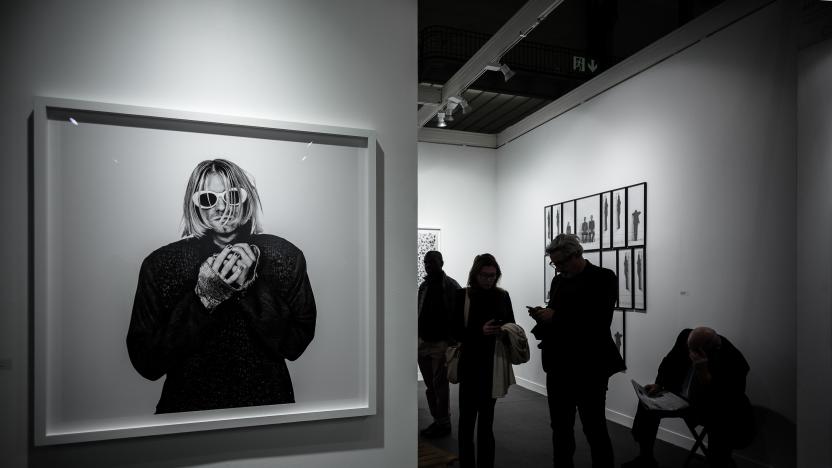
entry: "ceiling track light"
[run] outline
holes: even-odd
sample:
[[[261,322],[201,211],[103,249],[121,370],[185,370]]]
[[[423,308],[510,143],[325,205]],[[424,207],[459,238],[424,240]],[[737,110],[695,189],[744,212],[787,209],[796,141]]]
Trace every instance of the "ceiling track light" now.
[[[447,126],[447,124],[445,120],[445,116],[446,116],[444,112],[439,112],[437,115],[437,127],[442,128],[448,127]]]
[[[506,82],[515,75],[515,72],[510,69],[508,65],[504,63],[502,64],[497,63],[493,63],[485,66],[485,71],[500,71],[503,75]]]
[[[463,115],[464,114],[471,110],[469,103],[463,98],[459,96],[452,96],[448,98],[449,103],[448,106],[449,109],[454,109],[458,106],[462,108]],[[453,110],[450,111],[452,114]]]

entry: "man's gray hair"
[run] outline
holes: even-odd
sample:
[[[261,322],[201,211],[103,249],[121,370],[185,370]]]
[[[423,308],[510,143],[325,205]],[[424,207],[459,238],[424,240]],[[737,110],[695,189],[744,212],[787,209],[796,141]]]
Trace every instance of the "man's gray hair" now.
[[[577,235],[573,234],[559,234],[548,245],[545,250],[546,255],[551,255],[555,253],[560,253],[566,258],[583,254],[583,248]]]

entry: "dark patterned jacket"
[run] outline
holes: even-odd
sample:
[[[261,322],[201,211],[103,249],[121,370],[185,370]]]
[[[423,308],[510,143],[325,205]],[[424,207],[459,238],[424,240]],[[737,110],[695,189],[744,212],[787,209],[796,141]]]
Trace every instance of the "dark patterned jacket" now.
[[[256,245],[260,252],[254,281],[244,290],[235,293],[212,310],[207,310],[195,292],[199,268],[206,259],[221,250],[209,237],[183,239],[155,250],[142,262],[127,339],[127,347],[132,364],[141,375],[152,381],[167,376],[155,413],[163,413],[295,402],[292,384],[285,361],[297,359],[313,339],[316,319],[316,306],[307,273],[304,254],[291,243],[277,236],[258,234],[237,241]]]

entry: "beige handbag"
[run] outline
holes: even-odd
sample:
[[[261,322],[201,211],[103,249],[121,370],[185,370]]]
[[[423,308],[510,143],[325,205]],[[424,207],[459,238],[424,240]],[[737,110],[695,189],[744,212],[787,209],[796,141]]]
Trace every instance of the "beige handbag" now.
[[[447,375],[448,381],[453,384],[459,383],[459,361],[462,349],[462,345],[461,343],[447,348],[445,356],[446,357]],[[468,294],[468,288],[466,288],[464,307],[464,326],[467,327],[467,323],[469,312],[470,302]]]

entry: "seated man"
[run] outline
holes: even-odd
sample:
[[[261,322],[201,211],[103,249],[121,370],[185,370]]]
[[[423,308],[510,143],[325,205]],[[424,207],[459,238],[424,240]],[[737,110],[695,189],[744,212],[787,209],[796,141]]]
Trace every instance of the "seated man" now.
[[[623,464],[621,468],[656,467],[657,463],[653,455],[653,449],[661,417],[682,417],[690,424],[704,426],[708,431],[707,451],[709,464],[713,467],[730,467],[734,465],[731,455],[732,449],[747,446],[753,437],[754,427],[750,402],[745,394],[746,376],[750,368],[742,354],[726,339],[708,327],[699,327],[693,330],[687,328],[680,333],[673,348],[660,364],[655,384],[646,385],[645,389],[651,396],[663,391],[670,391],[686,399],[691,406],[681,411],[668,412],[651,410],[639,402],[632,430],[633,436],[640,446],[640,454],[636,459]]]

